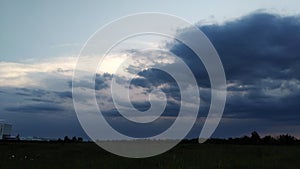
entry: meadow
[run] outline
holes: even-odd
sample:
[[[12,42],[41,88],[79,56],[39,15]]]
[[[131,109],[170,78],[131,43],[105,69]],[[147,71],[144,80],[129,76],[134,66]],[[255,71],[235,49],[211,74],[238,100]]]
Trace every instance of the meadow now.
[[[169,169],[299,169],[300,163],[299,157],[300,153],[300,145],[242,145],[220,144],[180,144],[163,154],[153,157],[142,159],[132,159],[117,156],[103,150],[93,143],[89,142],[75,143],[53,142],[0,142],[0,169],[97,169]]]

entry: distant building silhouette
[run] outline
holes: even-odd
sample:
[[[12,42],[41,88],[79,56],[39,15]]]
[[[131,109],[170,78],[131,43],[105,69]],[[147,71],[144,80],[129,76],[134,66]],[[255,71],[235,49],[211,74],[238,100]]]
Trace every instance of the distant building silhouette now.
[[[12,129],[12,125],[10,124],[5,123],[4,121],[0,121],[0,140],[2,140],[9,139],[11,136]]]

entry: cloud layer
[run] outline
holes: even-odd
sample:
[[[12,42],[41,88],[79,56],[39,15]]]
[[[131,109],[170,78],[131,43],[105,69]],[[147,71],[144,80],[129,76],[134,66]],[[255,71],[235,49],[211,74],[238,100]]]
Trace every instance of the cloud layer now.
[[[228,98],[223,119],[214,136],[229,136],[240,135],[255,130],[265,133],[273,133],[286,132],[298,135],[296,131],[300,125],[300,107],[298,103],[300,96],[300,22],[299,16],[280,16],[275,14],[261,13],[254,13],[238,19],[221,24],[198,26],[211,41],[219,54],[225,70],[228,86]],[[51,125],[65,126],[66,130],[55,132],[49,128],[43,131],[59,136],[66,135],[68,131],[75,135],[82,135],[83,131],[81,130],[77,121],[72,102],[71,83],[75,61],[75,57],[63,57],[51,60],[28,63],[16,63],[0,62],[0,100],[1,118],[5,118],[14,123],[16,132],[25,133],[32,135],[41,134],[31,127],[26,128],[25,124],[32,122],[42,126]],[[77,82],[86,90],[95,90],[99,106],[104,105],[104,114],[117,129],[125,133],[135,132],[134,136],[141,137],[155,134],[171,125],[177,113],[181,97],[178,86],[172,77],[165,73],[156,69],[152,69],[144,66],[147,62],[141,62],[136,65],[128,67],[125,72],[119,76],[115,75],[111,71],[98,73],[95,77],[95,88],[91,88],[89,82],[84,80]],[[162,119],[156,122],[153,129],[148,127],[149,133],[145,132],[147,127],[143,126],[136,127],[133,123],[124,129],[124,125],[129,123],[122,119],[111,102],[109,82],[115,76],[118,84],[125,84],[126,76],[133,74],[137,74],[130,83],[131,95],[134,107],[143,111],[149,109],[148,94],[153,89],[159,89],[166,93],[168,103]],[[183,60],[192,70],[197,80],[201,97],[201,106],[197,123],[189,135],[194,138],[200,132],[203,121],[209,107],[210,99],[210,83],[205,69],[202,63],[188,47],[181,43],[168,41],[165,45],[166,49]],[[134,50],[128,50],[118,56],[129,56],[134,64],[137,56],[145,55],[149,58],[156,57],[148,62],[152,65],[168,66],[178,68],[176,59],[165,59],[167,55],[162,53]],[[45,121],[46,118],[52,120],[44,125],[37,121]],[[189,32],[182,32],[179,36],[184,36]],[[111,59],[113,64],[117,61],[116,57]],[[108,60],[106,67],[110,68]],[[27,118],[27,123],[21,121]]]

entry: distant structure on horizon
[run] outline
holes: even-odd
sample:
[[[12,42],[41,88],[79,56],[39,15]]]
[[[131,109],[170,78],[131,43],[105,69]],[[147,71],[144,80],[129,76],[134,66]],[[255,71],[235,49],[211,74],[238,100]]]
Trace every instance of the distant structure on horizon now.
[[[0,140],[10,139],[11,138],[12,126],[11,124],[5,123],[5,122],[4,120],[0,120]]]

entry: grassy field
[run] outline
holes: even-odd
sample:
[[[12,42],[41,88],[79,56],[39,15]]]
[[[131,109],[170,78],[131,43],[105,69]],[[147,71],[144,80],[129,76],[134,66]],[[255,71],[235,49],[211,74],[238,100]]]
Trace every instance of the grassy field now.
[[[143,159],[132,159],[116,156],[105,151],[100,148],[93,143],[43,143],[39,142],[33,143],[15,143],[0,143],[0,169],[97,169],[95,168],[104,169],[299,169],[300,165],[299,154],[300,156],[300,146],[270,146],[264,145],[260,146],[242,145],[214,145],[204,144],[200,145],[196,144],[181,144],[166,153],[154,157]]]

